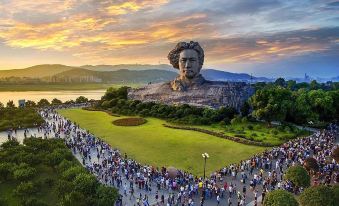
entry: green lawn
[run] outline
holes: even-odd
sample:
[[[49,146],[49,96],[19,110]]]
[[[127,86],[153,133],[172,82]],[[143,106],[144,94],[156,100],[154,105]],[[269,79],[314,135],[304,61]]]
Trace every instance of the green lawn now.
[[[89,111],[78,109],[68,109],[66,110],[59,110],[60,114],[79,124],[83,128],[88,130],[95,135],[109,143],[112,147],[116,147],[138,161],[145,164],[150,164],[154,166],[172,166],[189,171],[197,175],[203,175],[203,160],[201,154],[205,152],[209,153],[210,157],[207,163],[207,174],[223,167],[231,163],[236,163],[249,157],[265,150],[263,147],[251,146],[241,144],[202,133],[192,131],[172,129],[161,126],[166,121],[154,118],[147,118],[147,123],[139,126],[131,127],[114,126],[111,121],[125,117],[113,117],[104,112],[94,111]]]
[[[143,84],[132,84],[134,83],[126,84],[110,84],[96,83],[92,83],[76,84],[78,83],[70,84],[49,84],[45,83],[47,84],[8,84],[4,85],[0,84],[0,92],[3,91],[48,91],[69,90],[91,90],[106,89],[110,87],[113,87],[118,88],[124,86],[138,87],[139,86]]]
[[[298,136],[305,136],[309,135],[309,132],[300,130],[295,127],[280,126],[276,126],[268,127],[266,123],[256,122],[248,122],[244,123],[239,123],[228,125],[223,125],[216,124],[208,126],[196,126],[198,127],[206,129],[224,133],[225,135],[232,136],[239,136],[244,137],[251,140],[260,141],[274,145],[279,145],[285,142]]]

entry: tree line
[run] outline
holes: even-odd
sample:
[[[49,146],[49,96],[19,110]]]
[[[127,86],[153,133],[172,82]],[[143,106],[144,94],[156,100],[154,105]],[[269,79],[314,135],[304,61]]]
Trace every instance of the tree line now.
[[[298,124],[305,124],[315,126],[325,124],[329,122],[337,121],[339,116],[339,89],[329,90],[324,90],[321,85],[313,81],[306,87],[300,88],[296,90],[293,86],[289,86],[290,81],[286,82],[281,78],[279,78],[273,83],[258,87],[255,94],[249,99],[249,104],[253,110],[252,115],[257,118],[269,122],[273,121],[288,122],[292,122]]]
[[[124,115],[136,115],[154,117],[164,119],[166,119],[171,122],[190,124],[209,124],[223,121],[224,122],[229,123],[236,116],[237,112],[234,108],[230,107],[224,107],[216,110],[209,108],[204,108],[191,106],[186,104],[177,106],[167,105],[159,103],[149,102],[142,102],[138,100],[133,100],[127,99],[128,87],[122,87],[117,89],[115,88],[109,88],[101,99],[96,105],[96,109],[104,109],[109,110],[113,113]]]

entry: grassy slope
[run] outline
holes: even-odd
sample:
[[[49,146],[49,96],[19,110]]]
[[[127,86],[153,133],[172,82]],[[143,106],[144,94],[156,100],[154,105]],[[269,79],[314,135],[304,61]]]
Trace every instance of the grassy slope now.
[[[144,125],[133,127],[121,127],[113,125],[112,121],[123,117],[114,117],[102,112],[94,112],[77,109],[70,109],[68,110],[60,110],[59,113],[77,123],[83,128],[87,129],[92,133],[108,142],[111,146],[116,147],[125,152],[130,156],[140,162],[157,166],[172,166],[190,171],[197,175],[203,175],[203,160],[201,155],[204,151],[210,154],[210,158],[207,163],[207,174],[231,163],[236,163],[243,159],[247,158],[254,154],[264,151],[266,148],[245,145],[222,139],[202,133],[191,131],[177,130],[163,127],[162,125],[165,121],[153,118],[147,118],[148,122]]]
[[[86,84],[33,84],[27,85],[23,84],[5,85],[1,85],[0,83],[0,92],[3,91],[48,91],[69,90],[91,90],[102,89],[106,89],[110,87],[114,87],[118,88],[122,86],[126,86],[137,87],[141,85],[137,84],[130,84],[126,85],[116,84],[101,84],[90,83]]]

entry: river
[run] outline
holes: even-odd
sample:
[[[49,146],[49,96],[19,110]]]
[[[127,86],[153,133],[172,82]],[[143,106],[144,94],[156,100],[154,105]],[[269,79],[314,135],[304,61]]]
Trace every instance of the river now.
[[[62,101],[73,100],[80,96],[83,96],[89,99],[93,99],[98,100],[103,96],[106,90],[102,89],[100,90],[85,90],[81,91],[77,90],[65,91],[31,91],[9,92],[0,92],[0,102],[4,104],[5,106],[8,101],[13,100],[16,105],[18,105],[18,100],[24,99],[27,100],[31,100],[37,102],[41,99],[45,98],[49,101],[52,101],[52,99],[56,98]]]

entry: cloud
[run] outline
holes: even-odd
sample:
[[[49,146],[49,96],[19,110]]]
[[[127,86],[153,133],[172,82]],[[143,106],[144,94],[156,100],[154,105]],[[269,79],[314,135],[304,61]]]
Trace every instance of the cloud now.
[[[338,7],[335,1],[307,0],[293,1],[263,0],[214,0],[210,1],[198,0],[120,0],[53,0],[19,1],[0,0],[0,41],[8,48],[50,52],[61,55],[65,53],[74,58],[87,63],[158,63],[156,62],[168,63],[166,57],[168,52],[179,41],[186,41],[195,40],[200,42],[206,50],[206,65],[228,65],[240,63],[267,63],[297,56],[335,51],[333,45],[338,44],[338,16],[334,8]]]

